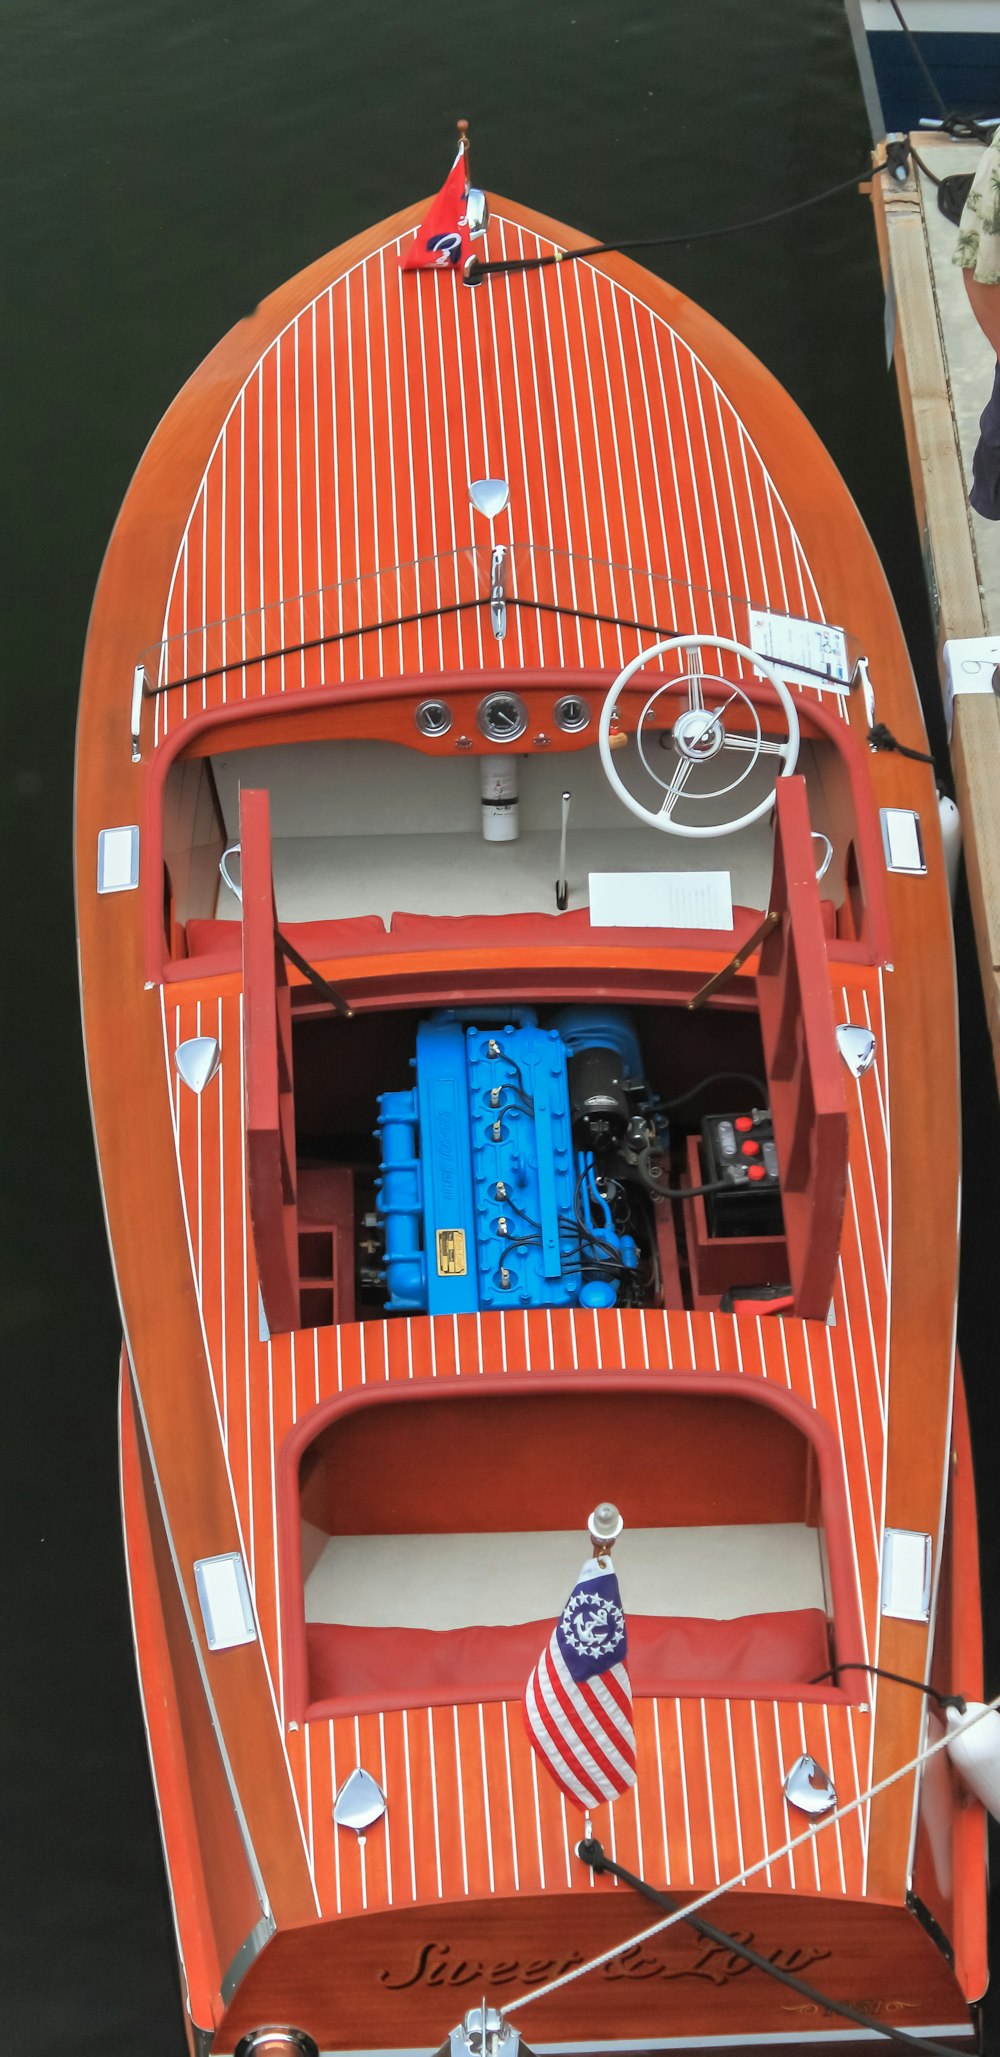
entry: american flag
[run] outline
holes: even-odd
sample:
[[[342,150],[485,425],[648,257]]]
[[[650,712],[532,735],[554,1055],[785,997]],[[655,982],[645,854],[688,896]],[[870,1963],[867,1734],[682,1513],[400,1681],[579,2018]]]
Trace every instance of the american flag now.
[[[606,1559],[590,1558],[585,1564],[547,1645],[530,1675],[525,1692],[524,1709],[529,1740],[567,1798],[584,1811],[604,1801],[614,1801],[636,1781],[631,1685],[626,1662],[627,1638],[618,1582]]]

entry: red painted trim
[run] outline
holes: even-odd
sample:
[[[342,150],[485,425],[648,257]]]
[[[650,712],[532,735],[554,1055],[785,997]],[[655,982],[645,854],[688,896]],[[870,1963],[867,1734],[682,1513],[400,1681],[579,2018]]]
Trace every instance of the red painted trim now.
[[[417,700],[433,690],[436,695],[496,690],[499,673],[473,670],[436,676],[407,675],[366,685],[359,693],[358,683],[312,688],[298,695],[283,694],[201,710],[169,732],[150,763],[144,798],[142,882],[145,976],[156,984],[165,976],[162,893],[164,788],[171,766],[196,740],[220,726],[249,724],[255,732],[245,747],[267,742],[256,730],[293,712],[348,705],[364,706],[399,699]],[[840,750],[848,771],[856,833],[855,839],[866,910],[867,937],[864,942],[830,939],[827,948],[832,961],[886,962],[889,957],[889,928],[883,884],[883,857],[864,750],[844,720],[811,703],[798,707],[803,729],[815,728]],[[560,692],[607,692],[618,672],[581,667],[553,672],[544,668],[506,669],[502,680],[511,689],[526,691],[558,685]],[[749,689],[752,700],[777,705],[777,697],[769,686],[759,682]],[[446,743],[433,754],[453,755]],[[474,748],[489,748],[481,738]],[[420,746],[415,730],[412,744]]]
[[[474,1403],[477,1398],[529,1397],[536,1393],[576,1393],[636,1391],[727,1397],[773,1409],[786,1417],[810,1444],[817,1460],[830,1581],[836,1654],[845,1664],[851,1652],[864,1650],[858,1599],[852,1572],[851,1531],[841,1451],[833,1432],[814,1410],[792,1393],[729,1373],[553,1373],[485,1377],[475,1384],[449,1380],[419,1388],[410,1383],[337,1395],[306,1414],[287,1435],[277,1455],[275,1487],[286,1711],[295,1720],[330,1718],[335,1715],[405,1708],[412,1704],[405,1691],[373,1701],[309,1703],[301,1546],[299,1468],[306,1449],[334,1420],[363,1407],[407,1402],[418,1404],[448,1398]],[[719,1680],[685,1684],[682,1697],[752,1697],[858,1703],[869,1689],[864,1672],[845,1673],[843,1687],[790,1685],[787,1681],[746,1682],[720,1694]],[[419,1704],[455,1704],[452,1697],[426,1695]]]

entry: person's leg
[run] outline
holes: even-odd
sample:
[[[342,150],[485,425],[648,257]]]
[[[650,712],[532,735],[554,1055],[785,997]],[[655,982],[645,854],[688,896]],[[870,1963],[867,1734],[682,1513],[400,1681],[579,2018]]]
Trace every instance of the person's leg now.
[[[980,420],[980,438],[973,456],[973,482],[969,497],[970,504],[975,511],[987,519],[1000,520],[1000,361],[995,372],[993,391]]]

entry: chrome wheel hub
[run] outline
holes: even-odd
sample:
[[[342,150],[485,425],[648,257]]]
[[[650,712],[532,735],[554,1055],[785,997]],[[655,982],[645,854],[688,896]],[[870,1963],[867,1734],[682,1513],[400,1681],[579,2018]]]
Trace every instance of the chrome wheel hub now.
[[[672,729],[672,739],[679,756],[692,763],[707,762],[714,758],[723,747],[725,739],[721,722],[717,714],[706,708],[690,708],[680,714]]]

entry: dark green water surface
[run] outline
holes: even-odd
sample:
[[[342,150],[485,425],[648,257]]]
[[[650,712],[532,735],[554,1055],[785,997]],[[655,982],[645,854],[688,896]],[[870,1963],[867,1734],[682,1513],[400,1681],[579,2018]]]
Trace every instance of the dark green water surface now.
[[[5,491],[0,776],[4,849],[4,1162],[2,1236],[4,1601],[0,2054],[9,2057],[178,2057],[183,2047],[170,1927],[132,1666],[118,1519],[115,1410],[119,1329],[93,1162],[79,1034],[71,877],[72,756],[78,679],[89,606],[107,536],[141,449],[176,390],[219,336],[275,286],[318,254],[440,183],[451,158],[456,117],[471,120],[476,180],[602,238],[679,231],[761,214],[846,177],[865,162],[868,134],[841,0],[513,0],[492,9],[421,0],[2,0],[3,335],[1,472]],[[904,618],[919,675],[933,695],[935,669],[894,383],[884,367],[882,294],[868,203],[852,193],[767,230],[664,251],[662,270],[728,326],[783,380],[831,448],[871,527]],[[990,1073],[967,937],[961,950],[969,1107],[964,1335],[987,1526],[986,1583],[996,1589],[997,1547],[989,1479],[995,1417],[989,1389],[988,1237]]]

